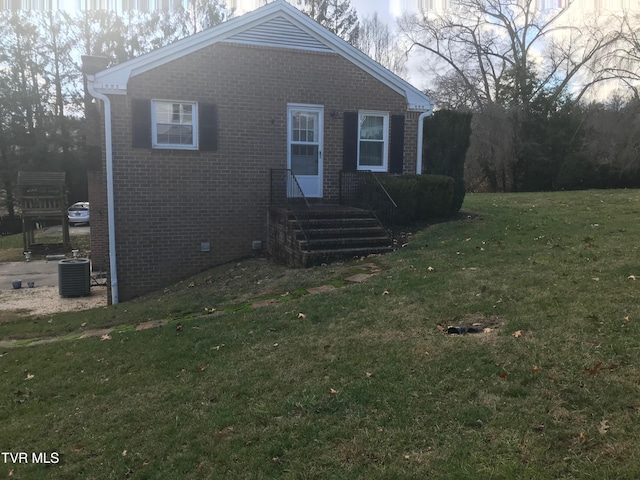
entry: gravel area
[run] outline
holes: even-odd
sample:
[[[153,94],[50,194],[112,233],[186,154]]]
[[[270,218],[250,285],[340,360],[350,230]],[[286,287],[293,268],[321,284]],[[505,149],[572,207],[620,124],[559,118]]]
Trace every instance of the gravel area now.
[[[26,288],[6,290],[4,289],[0,290],[0,311],[10,311],[26,315],[45,315],[59,312],[84,310],[108,305],[107,304],[107,288],[103,286],[97,287],[92,287],[90,296],[69,298],[60,297],[58,287],[45,286],[37,287],[31,288]]]

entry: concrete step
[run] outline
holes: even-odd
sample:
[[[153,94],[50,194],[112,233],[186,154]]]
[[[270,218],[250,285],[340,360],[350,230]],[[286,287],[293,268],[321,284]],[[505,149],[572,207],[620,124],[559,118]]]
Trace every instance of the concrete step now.
[[[374,225],[368,226],[346,227],[335,227],[315,228],[313,227],[309,230],[310,238],[314,239],[341,238],[349,237],[354,238],[388,236],[386,230],[377,223]],[[304,236],[302,230],[297,230],[297,240],[303,240]]]
[[[337,250],[345,248],[375,248],[388,246],[392,243],[386,234],[370,237],[345,237],[317,238],[311,237],[310,245],[306,240],[301,240],[299,241],[302,251],[319,250],[326,250],[333,249]]]

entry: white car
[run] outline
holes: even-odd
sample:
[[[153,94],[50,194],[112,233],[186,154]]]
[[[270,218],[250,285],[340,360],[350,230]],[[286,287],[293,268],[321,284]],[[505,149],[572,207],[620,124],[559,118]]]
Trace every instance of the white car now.
[[[90,218],[89,206],[89,202],[76,202],[68,208],[68,217],[69,225],[71,226],[84,223],[89,224]]]

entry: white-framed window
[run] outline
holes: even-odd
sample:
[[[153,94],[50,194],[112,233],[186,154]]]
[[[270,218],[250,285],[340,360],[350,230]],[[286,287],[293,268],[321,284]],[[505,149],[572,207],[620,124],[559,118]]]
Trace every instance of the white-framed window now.
[[[161,100],[152,100],[151,105],[152,127],[152,148],[183,149],[198,149],[197,102],[192,102]]]
[[[384,172],[388,171],[389,115],[387,112],[366,111],[359,111],[358,134],[358,169]]]

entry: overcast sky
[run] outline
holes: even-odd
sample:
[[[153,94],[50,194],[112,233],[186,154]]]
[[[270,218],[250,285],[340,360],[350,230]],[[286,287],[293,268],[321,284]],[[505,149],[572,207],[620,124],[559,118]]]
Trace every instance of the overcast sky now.
[[[370,15],[377,11],[379,16],[388,21],[392,18],[390,12],[390,4],[389,0],[351,0],[351,4],[357,11],[359,17]]]

